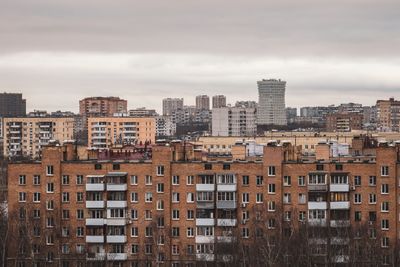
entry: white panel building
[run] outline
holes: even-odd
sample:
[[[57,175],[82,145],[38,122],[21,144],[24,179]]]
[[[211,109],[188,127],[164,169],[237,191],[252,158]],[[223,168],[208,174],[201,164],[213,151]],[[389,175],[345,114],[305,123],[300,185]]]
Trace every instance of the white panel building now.
[[[222,108],[216,108],[212,110],[212,136],[252,136],[256,134],[256,108],[232,107],[224,107]]]
[[[264,79],[261,81],[257,81],[259,96],[257,115],[257,124],[262,125],[287,125],[286,113],[285,108],[285,94],[286,82],[284,81],[274,79],[270,79],[266,80]]]

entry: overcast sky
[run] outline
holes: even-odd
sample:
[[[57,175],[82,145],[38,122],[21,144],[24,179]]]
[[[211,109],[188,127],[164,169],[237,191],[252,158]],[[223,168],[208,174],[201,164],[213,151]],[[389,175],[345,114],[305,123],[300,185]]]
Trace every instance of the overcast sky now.
[[[199,1],[183,0],[136,1],[132,0],[75,0],[0,0],[0,91],[22,92],[27,99],[28,109],[69,110],[77,112],[79,99],[88,96],[119,96],[128,100],[128,108],[146,107],[160,110],[162,97],[185,97],[185,104],[193,104],[197,94],[225,94],[231,104],[238,100],[257,100],[257,90],[256,81],[265,78],[280,78],[287,81],[286,106],[297,106],[337,104],[343,102],[357,102],[369,105],[374,104],[377,98],[400,97],[400,1],[338,0],[282,1],[262,0],[258,1],[208,0]]]

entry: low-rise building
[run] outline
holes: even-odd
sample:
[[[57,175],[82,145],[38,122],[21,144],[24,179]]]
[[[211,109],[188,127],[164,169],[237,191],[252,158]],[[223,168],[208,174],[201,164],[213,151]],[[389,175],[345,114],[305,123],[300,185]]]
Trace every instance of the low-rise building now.
[[[326,116],[326,130],[330,132],[349,132],[353,130],[362,130],[363,128],[363,115],[358,113],[333,113],[335,114],[330,114]]]

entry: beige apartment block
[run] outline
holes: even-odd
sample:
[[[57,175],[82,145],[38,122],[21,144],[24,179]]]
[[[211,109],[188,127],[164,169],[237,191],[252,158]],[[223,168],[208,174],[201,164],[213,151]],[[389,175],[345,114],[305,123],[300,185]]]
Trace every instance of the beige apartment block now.
[[[74,138],[74,132],[75,118],[71,117],[27,117],[23,118],[3,118],[3,136],[4,156],[10,157],[21,156],[35,158],[39,157],[43,146],[48,144],[50,140],[55,140],[61,143],[65,140],[70,140]]]
[[[92,117],[88,119],[88,142],[89,146],[99,148],[107,148],[118,145],[123,145],[150,142],[154,144],[155,140],[156,128],[155,118],[122,117]]]

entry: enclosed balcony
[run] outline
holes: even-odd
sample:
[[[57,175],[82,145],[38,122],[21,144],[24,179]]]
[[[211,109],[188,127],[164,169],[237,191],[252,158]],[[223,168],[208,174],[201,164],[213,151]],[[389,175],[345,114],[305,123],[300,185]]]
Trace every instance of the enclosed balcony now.
[[[197,191],[215,191],[215,179],[214,175],[200,175],[197,177],[196,190]]]
[[[217,191],[232,192],[238,191],[237,190],[237,183],[236,176],[233,174],[218,174],[217,177]]]
[[[128,238],[124,235],[108,235],[107,238],[107,243],[126,243],[127,239]]]
[[[86,243],[104,243],[104,236],[100,235],[102,236],[92,235],[87,235],[86,238]]]
[[[335,209],[339,210],[344,209],[350,209],[350,202],[348,201],[337,201],[335,202],[330,202],[330,209]]]
[[[96,201],[92,201],[88,200],[90,201],[86,201],[86,208],[93,209],[97,209],[104,208],[105,206],[105,202],[102,200]]]
[[[104,226],[102,225],[106,224],[106,220],[103,218],[87,218],[86,221],[86,226]]]

